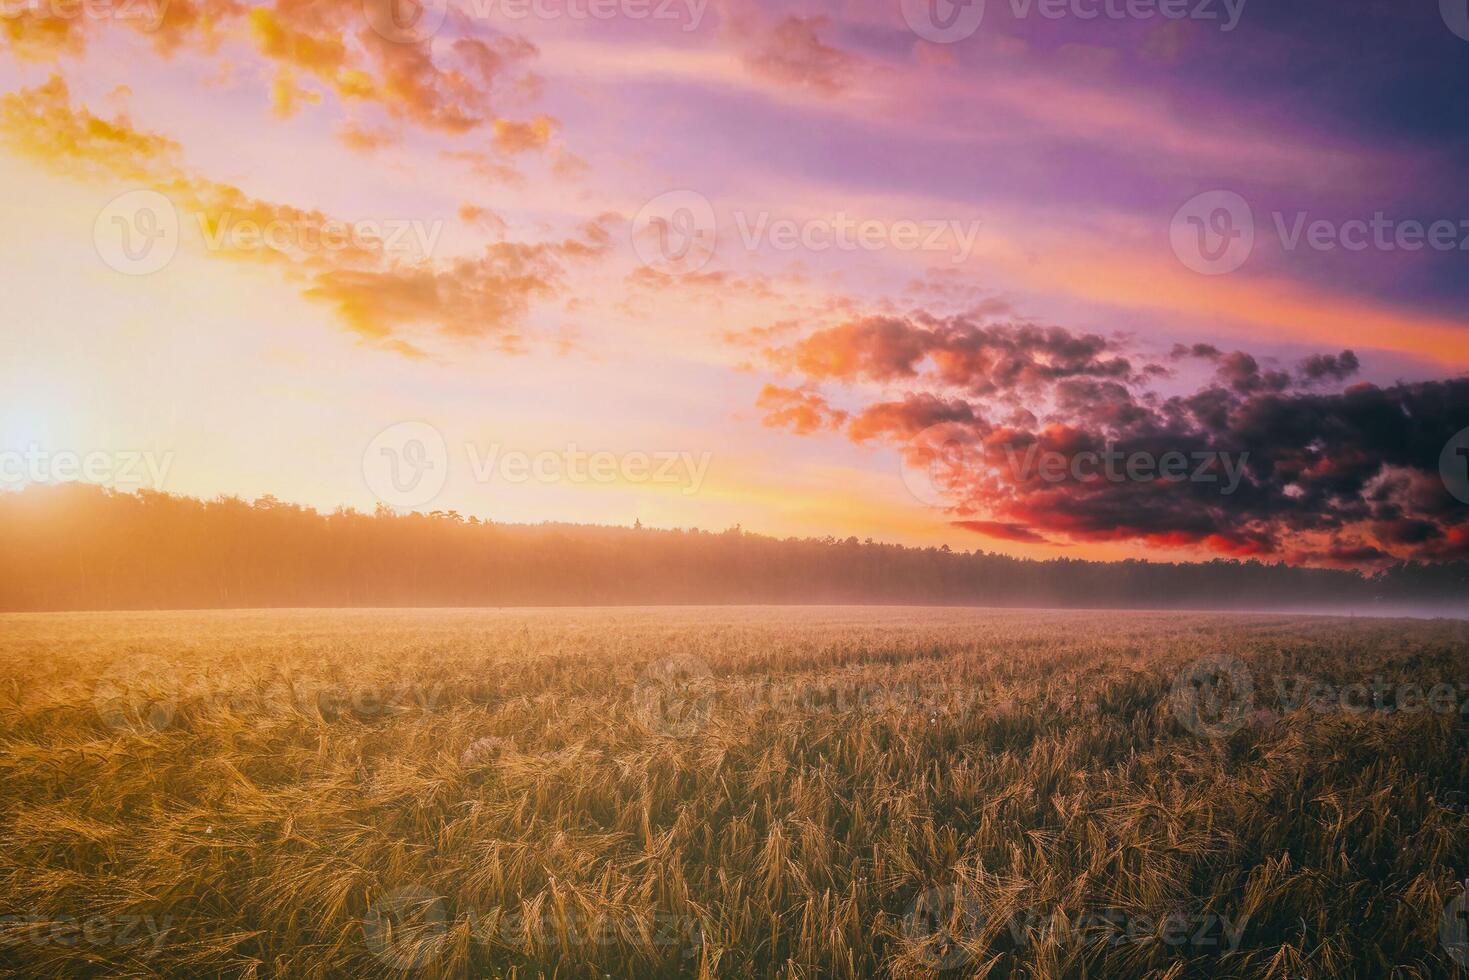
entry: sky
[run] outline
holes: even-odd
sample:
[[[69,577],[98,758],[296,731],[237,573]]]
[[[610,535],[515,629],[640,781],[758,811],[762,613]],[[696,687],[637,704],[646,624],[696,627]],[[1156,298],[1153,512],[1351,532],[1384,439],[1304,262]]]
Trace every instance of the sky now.
[[[748,0],[12,0],[0,7],[0,242],[8,262],[0,382],[0,486],[73,478],[207,497],[268,495],[321,508],[448,510],[503,522],[572,521],[876,539],[1037,557],[1203,559],[1225,556],[1351,567],[1469,558],[1469,282],[1468,2],[1267,4],[1250,0],[906,0],[774,4]]]

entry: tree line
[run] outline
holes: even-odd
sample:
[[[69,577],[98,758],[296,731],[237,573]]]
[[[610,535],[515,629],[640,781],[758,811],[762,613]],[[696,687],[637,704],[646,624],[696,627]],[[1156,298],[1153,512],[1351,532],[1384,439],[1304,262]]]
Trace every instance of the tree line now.
[[[453,512],[399,514],[382,507],[372,515],[344,508],[327,514],[267,497],[251,502],[232,497],[203,500],[151,491],[121,493],[82,483],[0,493],[0,610],[51,610],[316,606],[439,606],[730,603],[866,603],[1092,607],[1304,609],[1330,611],[1455,613],[1469,606],[1469,562],[1399,564],[1375,573],[1223,559],[1192,563],[1021,559],[990,553],[833,538],[773,538],[733,528],[721,532],[549,523],[523,526],[466,519]]]

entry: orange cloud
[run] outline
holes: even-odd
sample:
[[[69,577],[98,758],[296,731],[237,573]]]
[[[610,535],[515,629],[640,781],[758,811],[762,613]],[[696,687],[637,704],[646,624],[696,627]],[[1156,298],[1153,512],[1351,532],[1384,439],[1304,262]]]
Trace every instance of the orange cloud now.
[[[793,389],[767,384],[758,395],[757,406],[767,411],[763,421],[769,427],[788,427],[797,434],[806,435],[817,431],[840,428],[849,413],[832,407],[819,394],[806,390]]]
[[[363,153],[371,153],[386,146],[398,143],[400,138],[391,130],[364,126],[353,121],[348,121],[340,127],[337,134],[342,143],[350,149]]]
[[[516,329],[535,300],[556,296],[562,287],[563,261],[569,254],[585,254],[590,245],[583,241],[552,244],[494,243],[478,257],[456,260],[444,266],[399,264],[379,269],[332,269],[317,276],[305,295],[329,303],[351,328],[369,339],[388,339],[426,324],[441,334],[468,339],[493,339],[504,352],[524,350],[524,339]]]
[[[502,216],[492,210],[467,202],[460,205],[458,212],[460,219],[466,224],[480,227],[494,233],[497,237],[502,236],[507,229],[507,224]]]
[[[71,105],[68,88],[58,76],[43,85],[0,97],[0,142],[60,174],[136,182],[164,193],[195,221],[211,255],[277,265],[288,277],[305,277],[304,296],[329,303],[346,325],[364,339],[405,354],[422,353],[404,334],[425,330],[450,338],[495,340],[503,350],[522,350],[525,342],[517,327],[535,301],[559,294],[566,262],[599,257],[611,248],[610,215],[599,216],[562,241],[535,243],[495,242],[477,256],[440,262],[425,253],[405,259],[388,248],[377,225],[342,222],[318,210],[259,200],[233,186],[192,175],[178,163],[178,145],[165,137],[135,130],[124,117],[109,121]],[[280,230],[280,235],[238,237],[231,231],[244,228]],[[473,208],[466,218],[492,220],[491,213]]]
[[[523,124],[501,119],[493,105],[501,87],[525,88],[529,78],[520,68],[538,49],[521,37],[501,36],[490,40],[463,38],[437,46],[431,37],[415,44],[386,39],[372,29],[362,3],[313,0],[274,0],[269,5],[252,6],[230,0],[147,0],[138,5],[139,16],[108,19],[153,37],[156,48],[166,55],[182,49],[213,56],[224,36],[246,41],[274,68],[270,92],[275,111],[284,117],[330,93],[343,103],[370,102],[392,115],[428,129],[453,134],[495,125],[497,142],[506,141],[514,152],[545,147],[549,139],[547,116]],[[53,60],[60,54],[82,55],[93,31],[104,29],[102,20],[28,8],[0,20],[0,39],[17,57]],[[321,92],[302,83],[303,77],[321,85]]]
[[[71,109],[68,86],[56,75],[43,85],[0,96],[0,140],[24,156],[44,162],[55,171],[69,176],[90,177],[105,175],[128,180],[156,180],[174,172],[180,147],[167,137],[135,130],[124,115],[110,122],[83,109]]]
[[[528,122],[516,122],[505,119],[497,119],[494,124],[493,142],[495,147],[503,153],[510,155],[544,148],[554,136],[557,126],[556,120],[544,115]]]
[[[475,176],[491,181],[502,183],[519,183],[522,174],[513,167],[491,156],[476,150],[446,150],[441,154],[444,159],[465,164]]]
[[[738,53],[746,68],[756,75],[790,89],[805,90],[825,96],[835,95],[845,89],[860,62],[858,58],[821,40],[817,32],[829,23],[826,18],[818,16],[785,15],[772,24],[758,5],[748,0],[729,0],[724,7],[723,35],[727,43]]]
[[[835,94],[845,88],[857,61],[855,57],[824,42],[817,35],[817,30],[827,23],[825,18],[788,15],[770,28],[746,39],[743,58],[746,64],[756,72],[772,80],[800,88],[804,87],[826,95]]]
[[[85,48],[85,39],[82,33],[83,19],[62,17],[41,9],[22,8],[18,13],[0,18],[0,37],[13,55],[24,60],[53,60],[63,54],[76,54]]]

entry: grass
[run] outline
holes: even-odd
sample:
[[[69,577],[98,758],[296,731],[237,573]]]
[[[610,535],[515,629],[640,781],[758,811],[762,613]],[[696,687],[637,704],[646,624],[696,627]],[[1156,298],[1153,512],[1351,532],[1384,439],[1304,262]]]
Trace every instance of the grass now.
[[[0,616],[0,968],[25,976],[820,977],[1443,977],[1469,960],[1461,884],[1469,871],[1469,625],[1457,622],[1126,613],[824,608],[61,614]]]

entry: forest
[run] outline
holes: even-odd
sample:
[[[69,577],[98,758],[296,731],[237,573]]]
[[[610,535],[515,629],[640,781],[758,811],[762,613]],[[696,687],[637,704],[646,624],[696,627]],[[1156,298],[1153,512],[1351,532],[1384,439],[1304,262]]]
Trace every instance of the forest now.
[[[1376,572],[1221,559],[1195,563],[1019,559],[992,553],[831,538],[778,539],[733,528],[721,531],[562,524],[515,525],[467,519],[453,512],[368,514],[345,509],[326,513],[264,497],[254,503],[231,497],[205,500],[156,492],[124,493],[84,484],[62,484],[0,494],[0,609],[12,611],[188,608],[777,603],[868,603],[1006,606],[1313,610],[1362,613],[1458,613],[1469,595],[1469,562],[1400,563]]]

